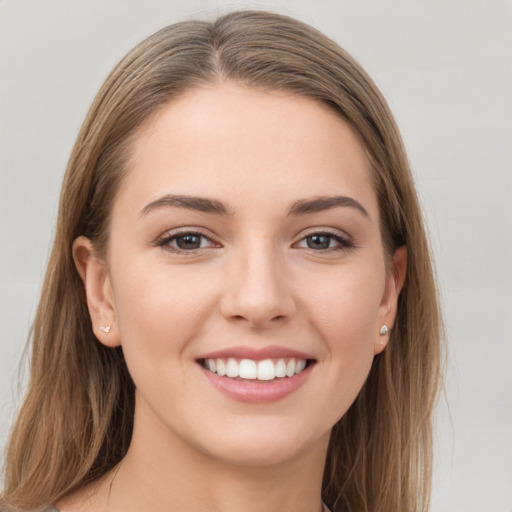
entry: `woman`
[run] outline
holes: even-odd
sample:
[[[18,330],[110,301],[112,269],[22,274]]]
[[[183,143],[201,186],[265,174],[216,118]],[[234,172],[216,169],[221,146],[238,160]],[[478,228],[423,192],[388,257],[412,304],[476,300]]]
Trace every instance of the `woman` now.
[[[59,511],[175,510],[264,511],[366,511],[427,510],[431,472],[431,416],[439,379],[440,318],[428,247],[412,179],[398,131],[386,103],[364,71],[330,39],[296,20],[264,12],[239,12],[220,17],[215,23],[188,22],[166,27],[137,46],[115,68],[96,97],[74,147],[63,185],[56,237],[32,334],[31,381],[8,448],[2,510],[42,510],[51,502]]]

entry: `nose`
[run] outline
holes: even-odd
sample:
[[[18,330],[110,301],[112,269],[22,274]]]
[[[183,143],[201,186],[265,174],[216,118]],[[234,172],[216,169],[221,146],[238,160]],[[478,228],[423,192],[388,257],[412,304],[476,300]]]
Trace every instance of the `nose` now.
[[[260,247],[255,250],[241,251],[236,257],[236,261],[230,260],[226,280],[226,291],[221,301],[221,311],[224,317],[230,321],[244,324],[255,329],[263,329],[285,323],[292,317],[296,310],[296,302],[293,297],[291,276],[286,270],[283,258],[270,248],[264,249]]]

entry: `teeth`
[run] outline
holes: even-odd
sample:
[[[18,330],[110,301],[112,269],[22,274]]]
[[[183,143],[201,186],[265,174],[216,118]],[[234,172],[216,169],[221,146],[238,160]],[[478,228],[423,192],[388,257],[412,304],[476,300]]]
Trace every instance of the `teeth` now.
[[[275,376],[281,378],[286,376],[286,364],[284,360],[280,359],[277,363],[275,367]]]
[[[273,380],[275,377],[275,366],[272,360],[263,360],[258,363],[257,378],[259,380]]]
[[[244,379],[257,379],[257,365],[255,361],[247,359],[241,359],[239,366],[239,376]]]
[[[216,362],[216,373],[220,376],[225,376],[226,374],[226,365],[222,359],[217,359]]]
[[[304,369],[306,365],[306,361],[304,360],[299,360],[296,365],[295,368],[295,374],[297,374],[304,370]]]
[[[295,373],[295,360],[293,359],[291,359],[288,363],[286,367],[286,376],[288,377],[292,377]]]
[[[226,370],[226,376],[231,378],[235,378],[239,376],[239,366],[236,360],[231,358],[229,358],[227,363]]]
[[[204,366],[213,373],[231,378],[235,378],[239,377],[242,379],[268,381],[277,378],[291,377],[303,371],[306,366],[306,360],[302,359],[280,359],[275,361],[271,359],[256,361],[248,359],[238,360],[230,357],[227,361],[222,359],[208,359],[204,361]]]

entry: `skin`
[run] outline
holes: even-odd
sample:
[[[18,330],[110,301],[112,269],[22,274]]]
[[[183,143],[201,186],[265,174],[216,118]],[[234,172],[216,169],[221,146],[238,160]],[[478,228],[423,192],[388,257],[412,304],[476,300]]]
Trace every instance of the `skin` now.
[[[82,237],[74,242],[74,257],[85,284],[94,331],[100,342],[110,346],[122,345],[128,366],[137,388],[133,441],[112,486],[108,510],[261,512],[271,510],[309,512],[321,510],[321,480],[330,431],[353,402],[367,377],[374,356],[384,349],[388,338],[378,335],[382,324],[393,325],[398,294],[405,276],[406,248],[399,249],[391,259],[384,256],[379,224],[378,205],[364,148],[353,130],[331,110],[313,100],[280,91],[266,92],[227,82],[189,92],[165,106],[139,130],[126,177],[114,201],[107,259],[99,258],[89,240]],[[271,344],[309,353],[315,362],[303,386],[278,401],[260,404],[238,402],[222,394],[209,383],[196,359],[202,354],[239,345],[259,347]],[[60,510],[104,510],[113,472],[92,488],[84,489],[60,502]],[[147,207],[168,194],[209,198],[222,203],[230,214],[209,213],[167,204]],[[301,201],[336,196],[348,197],[355,202],[306,213],[290,214],[291,205]],[[179,249],[177,232],[200,232],[200,249]],[[327,246],[310,245],[318,233]],[[108,335],[98,328],[105,325],[113,326]]]

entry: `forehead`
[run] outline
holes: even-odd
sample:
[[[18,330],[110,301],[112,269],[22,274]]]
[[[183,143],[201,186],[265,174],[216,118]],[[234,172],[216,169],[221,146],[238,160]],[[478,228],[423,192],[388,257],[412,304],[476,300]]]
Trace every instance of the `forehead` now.
[[[229,82],[189,91],[165,105],[137,132],[132,149],[127,175],[119,193],[133,195],[132,205],[138,200],[154,198],[163,193],[228,196],[234,201],[241,196],[244,203],[265,201],[273,191],[284,201],[296,197],[349,193],[364,198],[370,210],[376,208],[376,198],[373,190],[370,167],[363,144],[349,125],[329,107],[315,100],[284,91],[264,91]]]

